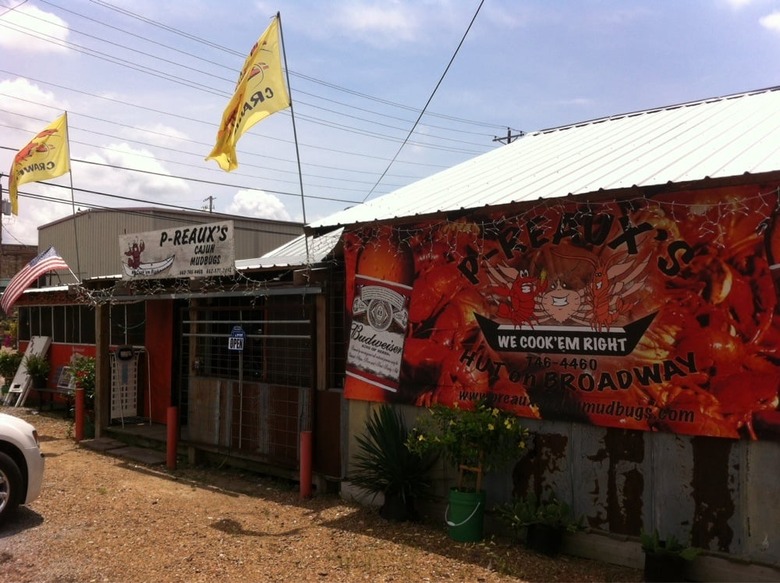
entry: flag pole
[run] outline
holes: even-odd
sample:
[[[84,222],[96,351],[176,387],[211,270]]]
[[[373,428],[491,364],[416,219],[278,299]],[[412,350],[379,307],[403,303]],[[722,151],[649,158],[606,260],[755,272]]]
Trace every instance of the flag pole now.
[[[277,17],[279,24],[280,43],[284,57],[284,67],[288,93],[290,100],[290,108],[298,170],[301,196],[302,214],[304,227],[303,234],[305,246],[306,258],[307,267],[311,263],[310,258],[309,245],[305,230],[306,221],[306,216],[304,190],[302,175],[301,162],[294,111],[292,93],[289,77],[289,73],[287,64],[286,51],[284,43],[283,29],[281,19],[280,12],[277,12]]]
[[[68,124],[67,111],[65,111],[65,127],[68,128],[67,134],[68,138],[68,171],[70,183],[70,187],[72,206],[74,237],[75,251],[77,263],[77,272],[81,274],[80,265],[80,259],[78,239],[78,231],[76,222],[75,198],[70,157],[70,133]],[[80,283],[80,278],[69,268],[70,273],[74,276],[76,283]]]

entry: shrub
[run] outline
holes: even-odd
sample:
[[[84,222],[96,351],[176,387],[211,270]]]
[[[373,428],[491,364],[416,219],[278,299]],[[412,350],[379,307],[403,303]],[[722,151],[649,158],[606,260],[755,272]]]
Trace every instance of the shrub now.
[[[76,387],[84,389],[85,395],[88,399],[94,397],[95,385],[95,358],[90,356],[78,355],[73,358],[70,366],[72,375],[75,379],[75,383]]]
[[[45,386],[51,367],[47,357],[34,354],[29,354],[24,357],[24,363],[28,374],[36,387],[41,387]]]
[[[699,548],[690,546],[682,542],[673,535],[669,535],[662,539],[657,529],[651,533],[642,531],[640,537],[641,545],[644,552],[648,553],[670,555],[676,555],[687,561],[693,560],[701,551]]]
[[[12,348],[4,346],[0,348],[0,374],[5,380],[5,384],[10,384],[24,357],[24,354]]]
[[[554,528],[559,528],[573,533],[582,526],[582,517],[578,520],[573,516],[570,506],[565,502],[552,495],[545,500],[537,498],[533,493],[523,498],[518,498],[496,508],[498,518],[511,529],[516,537],[520,538],[524,530],[531,525],[542,524]]]
[[[366,422],[366,430],[364,434],[356,436],[359,450],[354,459],[354,469],[350,477],[353,484],[375,495],[381,492],[385,495],[385,505],[383,509],[383,515],[391,513],[390,506],[397,497],[402,505],[398,515],[401,519],[416,518],[414,499],[423,499],[430,496],[431,485],[428,473],[435,459],[430,456],[411,451],[405,446],[409,431],[399,413],[387,405],[382,405],[378,410],[374,410]]]
[[[439,404],[429,409],[430,416],[420,418],[417,426],[410,431],[407,441],[409,449],[418,453],[439,452],[460,471],[458,489],[480,490],[481,477],[483,473],[521,457],[525,450],[528,431],[513,414],[505,412],[490,406],[486,401],[479,401],[470,408],[455,407],[451,408]],[[464,477],[476,475],[476,483],[465,485]]]

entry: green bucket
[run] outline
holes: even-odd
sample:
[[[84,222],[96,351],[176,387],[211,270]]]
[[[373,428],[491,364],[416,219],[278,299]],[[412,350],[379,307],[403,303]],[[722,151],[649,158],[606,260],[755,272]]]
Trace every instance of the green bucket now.
[[[478,492],[460,491],[452,487],[449,492],[449,504],[445,512],[445,520],[449,528],[449,535],[451,539],[461,542],[476,542],[482,540],[483,536],[484,511],[486,500],[486,493],[483,489]]]

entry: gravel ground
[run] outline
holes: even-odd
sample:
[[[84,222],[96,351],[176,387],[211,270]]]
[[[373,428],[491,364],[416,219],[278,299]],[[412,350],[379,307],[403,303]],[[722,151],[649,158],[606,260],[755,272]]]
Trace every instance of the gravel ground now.
[[[296,486],[252,474],[213,469],[181,468],[174,472],[148,467],[77,446],[70,437],[70,422],[55,414],[0,407],[2,411],[27,419],[38,428],[47,463],[42,496],[0,527],[0,581],[22,583],[145,582],[386,581],[474,581],[479,582],[642,581],[638,570],[566,556],[547,558],[504,540],[460,544],[449,539],[444,528],[429,524],[400,524],[385,522],[374,510],[346,503],[334,495],[322,494],[301,502]]]

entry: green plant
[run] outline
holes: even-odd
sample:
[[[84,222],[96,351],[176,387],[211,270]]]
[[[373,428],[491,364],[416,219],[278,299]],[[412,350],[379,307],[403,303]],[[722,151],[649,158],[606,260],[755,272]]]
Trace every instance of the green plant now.
[[[0,328],[2,331],[2,347],[10,348],[16,345],[16,341],[18,329],[18,322],[15,318],[11,319],[7,319],[0,320]]]
[[[51,366],[47,358],[44,356],[33,354],[29,354],[24,357],[24,362],[28,375],[32,378],[35,385],[39,387],[44,386],[48,378]]]
[[[381,513],[389,516],[393,511],[392,504],[400,503],[398,518],[415,518],[414,499],[423,499],[430,496],[431,483],[427,475],[435,459],[431,456],[411,451],[406,446],[408,431],[402,417],[391,406],[383,405],[378,409],[374,410],[366,422],[365,432],[361,435],[356,436],[359,452],[354,456],[353,463],[354,468],[350,476],[352,483],[361,488],[376,495],[382,492],[385,497],[385,504]]]
[[[0,374],[5,380],[5,384],[10,384],[24,357],[24,354],[10,347],[4,346],[0,348]]]
[[[530,526],[540,524],[564,530],[570,532],[575,532],[582,527],[582,518],[575,519],[570,507],[566,502],[558,499],[555,495],[551,495],[546,499],[541,499],[532,493],[523,498],[518,498],[495,508],[499,519],[508,526],[516,537],[520,538],[525,530]]]
[[[417,425],[409,433],[406,444],[411,451],[422,453],[434,451],[439,452],[459,471],[458,488],[480,490],[483,473],[520,457],[525,450],[528,431],[515,416],[490,406],[485,400],[476,402],[471,408],[458,407],[458,403],[452,408],[437,404],[429,409],[429,415],[420,418]],[[465,482],[475,475],[475,481]]]
[[[80,355],[76,355],[72,360],[70,367],[72,376],[75,378],[75,386],[84,389],[86,398],[90,399],[94,397],[95,385],[95,358],[90,356]]]
[[[645,553],[651,554],[672,555],[678,556],[687,561],[693,560],[702,550],[682,542],[673,535],[669,535],[661,539],[657,528],[651,533],[641,531],[640,538],[642,549]]]

